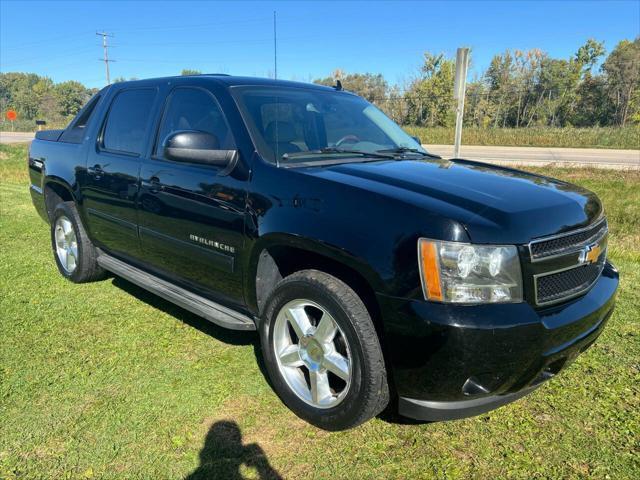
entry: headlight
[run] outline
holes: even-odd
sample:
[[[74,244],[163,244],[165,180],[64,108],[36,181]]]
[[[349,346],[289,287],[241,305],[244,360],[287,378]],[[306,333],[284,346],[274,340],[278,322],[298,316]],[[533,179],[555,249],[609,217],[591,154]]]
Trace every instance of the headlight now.
[[[418,246],[421,279],[425,298],[429,300],[454,303],[464,303],[468,304],[518,302],[522,302],[522,278],[519,259],[516,247],[512,245],[504,246],[490,246],[423,239],[419,239]]]

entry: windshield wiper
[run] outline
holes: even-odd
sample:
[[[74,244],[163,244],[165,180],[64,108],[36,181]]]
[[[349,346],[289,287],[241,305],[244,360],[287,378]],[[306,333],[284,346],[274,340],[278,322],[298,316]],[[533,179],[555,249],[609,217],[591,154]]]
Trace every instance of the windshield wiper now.
[[[442,157],[438,155],[427,153],[415,148],[403,147],[398,147],[391,149],[378,150],[375,152],[381,153],[398,154],[409,153],[413,153],[423,155],[421,156],[437,159],[442,159]]]
[[[344,154],[359,155],[367,157],[391,159],[396,157],[392,154],[385,154],[383,151],[371,152],[356,150],[343,149],[334,147],[325,147],[325,148],[313,150],[288,153],[283,154],[281,158],[285,160],[289,159],[313,155],[323,155]]]

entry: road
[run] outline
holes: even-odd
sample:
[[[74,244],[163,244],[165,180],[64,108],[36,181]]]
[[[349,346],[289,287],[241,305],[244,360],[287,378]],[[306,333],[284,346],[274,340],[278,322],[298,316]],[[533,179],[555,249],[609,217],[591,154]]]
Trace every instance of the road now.
[[[533,166],[545,166],[549,165],[562,166],[587,166],[603,168],[631,169],[640,170],[640,150],[631,150],[572,148],[526,147],[478,146],[468,146],[462,145],[460,157],[491,163],[512,166],[522,165]],[[450,159],[453,155],[453,145],[425,145],[426,150]]]
[[[34,137],[34,133],[28,132],[0,132],[0,143],[4,144],[15,143],[25,143],[31,141]]]
[[[629,169],[640,170],[640,150],[593,149],[577,148],[520,147],[484,146],[463,146],[461,148],[461,157],[491,163],[512,166],[522,165],[533,166],[545,166],[549,165],[564,166],[587,166],[603,168]],[[26,132],[0,132],[0,143],[24,143],[33,139],[34,134]],[[428,151],[450,159],[453,155],[453,145],[425,145]]]

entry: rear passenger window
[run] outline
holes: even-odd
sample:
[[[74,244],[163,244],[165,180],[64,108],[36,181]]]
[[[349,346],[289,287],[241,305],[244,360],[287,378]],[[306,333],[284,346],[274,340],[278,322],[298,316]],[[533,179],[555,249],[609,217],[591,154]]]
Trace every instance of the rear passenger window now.
[[[104,149],[140,155],[144,146],[151,111],[156,95],[156,89],[136,89],[134,90],[125,90],[119,93],[113,101],[109,111],[104,130],[102,144]]]
[[[70,143],[81,143],[83,139],[85,128],[89,122],[96,107],[100,99],[100,95],[95,95],[80,111],[74,119],[64,131],[59,141]]]
[[[169,135],[174,132],[182,130],[191,130],[200,131],[212,134],[217,139],[218,149],[235,149],[234,140],[220,108],[211,94],[202,89],[190,87],[179,87],[172,92],[165,110],[158,134],[155,152],[157,156],[162,156],[162,146]]]

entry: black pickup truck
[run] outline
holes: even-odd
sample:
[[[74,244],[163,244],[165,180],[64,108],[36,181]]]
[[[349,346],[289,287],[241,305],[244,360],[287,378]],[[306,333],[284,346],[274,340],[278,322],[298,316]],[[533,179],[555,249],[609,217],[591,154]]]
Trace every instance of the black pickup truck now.
[[[595,341],[613,310],[618,281],[618,271],[606,260],[608,227],[600,199],[583,188],[542,176],[462,159],[446,160],[431,154],[373,105],[342,89],[292,82],[218,75],[202,75],[124,82],[108,86],[92,98],[65,130],[38,132],[30,147],[28,164],[33,202],[40,215],[51,225],[51,245],[60,274],[77,283],[99,280],[109,271],[226,328],[259,331],[263,356],[273,388],[293,412],[321,428],[336,430],[352,427],[388,409],[407,417],[429,421],[461,418],[484,412],[524,396],[555,375]]]

